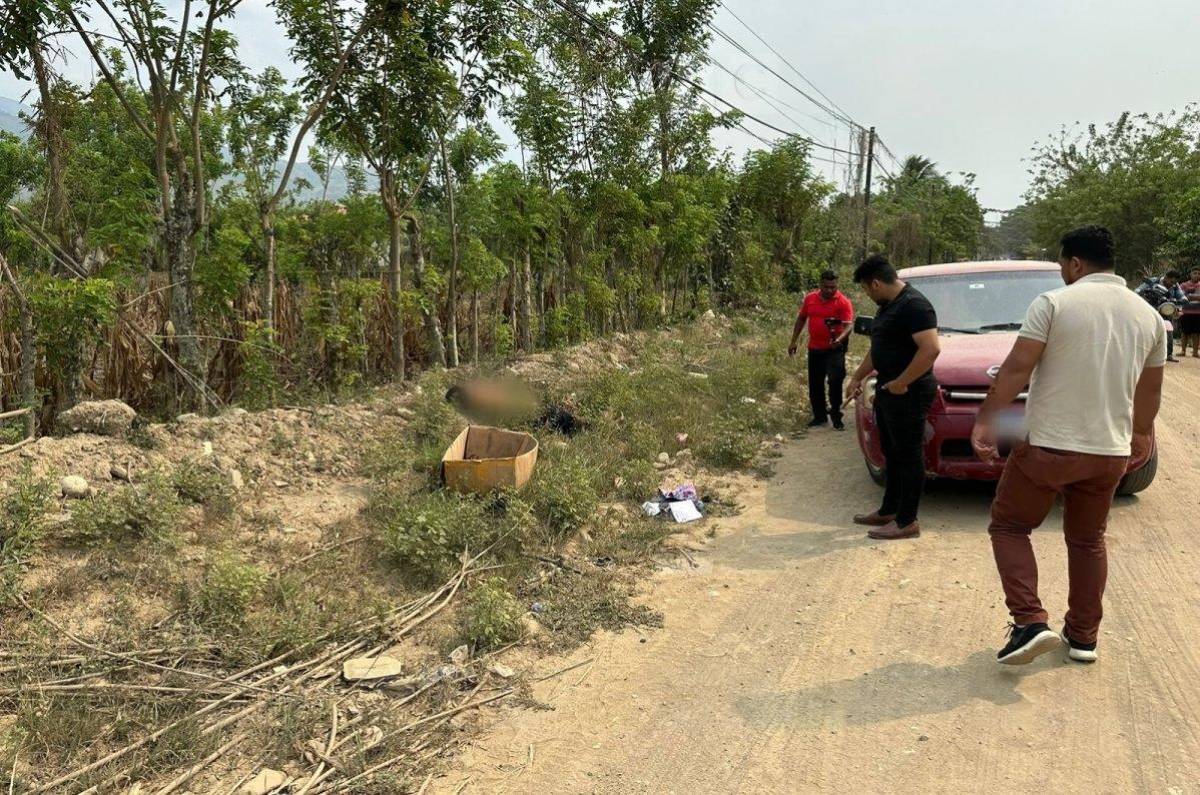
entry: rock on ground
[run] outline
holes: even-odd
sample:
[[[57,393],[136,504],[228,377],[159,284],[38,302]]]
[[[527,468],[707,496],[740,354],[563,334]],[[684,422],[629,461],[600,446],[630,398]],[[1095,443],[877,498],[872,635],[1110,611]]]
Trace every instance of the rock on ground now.
[[[283,772],[267,768],[265,768],[243,786],[241,792],[247,795],[264,795],[283,786],[289,781],[289,777]]]
[[[121,436],[128,432],[136,416],[136,411],[120,400],[84,401],[58,415],[58,424],[75,432],[82,432],[108,436]]]
[[[91,491],[87,480],[82,477],[74,475],[70,475],[62,478],[60,482],[61,491],[63,496],[70,499],[81,499],[87,497]]]

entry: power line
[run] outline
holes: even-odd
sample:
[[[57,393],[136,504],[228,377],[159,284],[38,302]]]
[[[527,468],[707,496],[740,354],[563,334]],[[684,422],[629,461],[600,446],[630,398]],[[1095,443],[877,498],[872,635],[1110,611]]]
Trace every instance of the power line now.
[[[837,111],[830,110],[811,98],[808,93],[795,89],[840,120],[849,124],[853,127],[861,130],[866,128],[857,122],[845,111],[777,50],[760,35],[722,0],[719,5],[744,27],[762,44]],[[775,72],[759,62],[762,66],[778,76]]]
[[[903,169],[903,164],[901,160],[895,156],[883,141],[877,137],[877,142],[881,147],[884,152],[899,169]]]
[[[833,152],[852,153],[779,127],[752,114],[686,76],[672,69],[670,73],[677,80],[698,92],[714,99],[746,118],[768,129],[788,137],[797,138],[806,142],[813,146]],[[644,57],[621,36],[595,20],[593,16],[577,8],[568,0],[550,0],[555,4],[589,26],[594,30],[615,42],[628,52],[638,58]],[[528,6],[518,0],[519,4],[531,11]]]
[[[734,126],[755,139],[772,149],[778,146],[779,141],[767,138],[755,132],[747,127],[739,120],[733,122]],[[841,166],[842,164],[836,160],[814,155],[811,152],[807,154],[806,159],[836,166]],[[699,98],[716,111],[722,112],[720,108],[710,100],[703,96]]]
[[[707,62],[717,67],[728,74],[736,81],[751,90],[783,117],[811,136],[811,131],[807,130],[801,123],[781,109],[779,105],[786,107],[799,113],[802,112],[789,104],[758,88],[742,78],[734,72],[710,56],[706,56]]]
[[[890,179],[894,180],[896,178],[892,173],[883,163],[877,154],[873,158],[875,163]],[[876,138],[876,142],[879,143],[878,138]]]
[[[849,120],[830,107],[824,104],[783,76],[759,59],[742,44],[719,28],[715,23],[709,23],[709,27],[722,39],[781,81],[835,119],[844,123],[854,124]]]

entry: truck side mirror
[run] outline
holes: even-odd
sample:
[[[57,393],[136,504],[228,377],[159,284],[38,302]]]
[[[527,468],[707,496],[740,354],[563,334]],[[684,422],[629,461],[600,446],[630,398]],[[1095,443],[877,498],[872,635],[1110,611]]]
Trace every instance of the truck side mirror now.
[[[861,335],[868,336],[872,333],[874,318],[871,316],[858,315],[855,319],[854,324],[854,332]]]

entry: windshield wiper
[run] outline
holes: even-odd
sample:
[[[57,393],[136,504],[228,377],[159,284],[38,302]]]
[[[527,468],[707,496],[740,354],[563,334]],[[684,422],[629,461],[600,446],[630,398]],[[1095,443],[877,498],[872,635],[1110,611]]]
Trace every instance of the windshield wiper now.
[[[1008,322],[1004,323],[987,324],[979,327],[980,332],[986,331],[1015,330],[1019,330],[1024,324],[1020,322]]]
[[[938,332],[953,333],[976,334],[982,333],[977,329],[968,329],[943,326],[938,326]]]

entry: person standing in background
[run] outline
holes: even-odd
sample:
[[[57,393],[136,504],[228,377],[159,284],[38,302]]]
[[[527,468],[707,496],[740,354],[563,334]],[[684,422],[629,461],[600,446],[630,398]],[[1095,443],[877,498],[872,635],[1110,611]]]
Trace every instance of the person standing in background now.
[[[1182,343],[1181,357],[1186,357],[1190,343],[1195,358],[1200,358],[1200,268],[1191,268],[1189,280],[1180,284],[1180,289],[1184,293],[1186,300],[1179,322],[1179,336]]]
[[[850,392],[856,398],[861,392],[864,379],[874,371],[877,375],[874,411],[886,462],[886,486],[880,508],[873,513],[854,516],[854,523],[869,526],[868,537],[885,540],[919,537],[918,509],[925,482],[924,435],[928,413],[938,389],[932,367],[940,352],[937,314],[930,301],[916,289],[899,279],[896,270],[885,257],[877,255],[866,259],[855,271],[854,280],[880,308],[872,324],[870,351],[852,378]]]
[[[789,356],[796,356],[798,341],[806,326],[808,330],[808,371],[809,391],[812,418],[807,427],[823,427],[831,418],[835,430],[844,430],[842,406],[843,387],[846,374],[845,358],[854,317],[852,302],[838,289],[838,278],[835,272],[827,270],[821,274],[819,289],[808,293],[802,302],[793,330],[788,350]]]
[[[1135,291],[1157,310],[1164,304],[1173,304],[1181,310],[1188,302],[1180,283],[1181,275],[1177,270],[1169,270],[1161,278],[1148,275]],[[1167,362],[1178,362],[1174,355],[1174,342],[1175,334],[1172,322],[1172,328],[1167,330]]]

